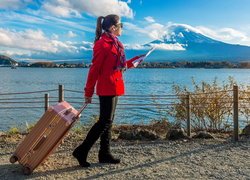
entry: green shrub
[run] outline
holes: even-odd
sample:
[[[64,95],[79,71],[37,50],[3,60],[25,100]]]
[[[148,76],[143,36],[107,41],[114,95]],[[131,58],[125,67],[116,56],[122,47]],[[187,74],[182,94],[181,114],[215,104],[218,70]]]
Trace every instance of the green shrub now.
[[[192,81],[192,91],[187,89],[186,87],[182,87],[178,85],[173,85],[173,90],[176,95],[178,99],[178,102],[167,110],[168,115],[172,116],[175,120],[177,124],[181,124],[186,123],[187,117],[187,96],[189,93],[190,115],[192,128],[196,130],[204,129],[207,130],[227,130],[232,128],[233,102],[233,87],[236,83],[232,77],[229,77],[227,82],[223,81],[222,84],[219,84],[216,77],[212,83],[208,83],[203,81],[201,84],[197,84],[193,78]],[[239,99],[240,99],[239,104],[241,105],[243,98],[244,100],[244,104],[249,106],[240,106],[240,116],[245,116],[249,120],[250,111],[249,108],[250,103],[249,88],[242,85],[238,88],[240,88]],[[242,90],[245,90],[245,93],[242,93]]]
[[[9,135],[13,135],[21,133],[20,132],[20,130],[16,127],[12,127],[8,130],[7,134]]]

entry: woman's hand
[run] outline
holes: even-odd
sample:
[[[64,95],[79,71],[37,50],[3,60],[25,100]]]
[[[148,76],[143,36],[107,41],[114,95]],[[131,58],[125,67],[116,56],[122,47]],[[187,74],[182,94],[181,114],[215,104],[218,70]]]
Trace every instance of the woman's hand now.
[[[85,96],[85,103],[88,104],[92,102],[92,97],[89,97]]]
[[[127,61],[126,62],[127,67],[128,69],[131,68],[135,68],[136,67],[144,60],[145,54],[140,55],[136,56],[131,59]]]

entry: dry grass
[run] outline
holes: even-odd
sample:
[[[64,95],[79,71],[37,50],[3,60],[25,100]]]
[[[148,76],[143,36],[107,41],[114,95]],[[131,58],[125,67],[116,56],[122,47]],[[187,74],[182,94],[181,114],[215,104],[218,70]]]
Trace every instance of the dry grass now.
[[[228,81],[221,84],[216,80],[216,77],[212,83],[203,82],[199,84],[193,79],[193,84],[192,91],[184,87],[178,85],[174,85],[173,89],[178,98],[178,104],[171,107],[166,112],[175,119],[176,123],[182,124],[186,124],[187,116],[187,96],[189,93],[190,111],[191,125],[194,130],[199,130],[204,129],[208,131],[227,131],[232,129],[233,123],[232,121],[233,117],[233,87],[236,83],[232,77],[229,77]],[[250,106],[250,97],[249,99],[250,86],[238,85],[239,86],[240,112],[240,116],[244,116],[249,122],[250,112],[249,108]]]

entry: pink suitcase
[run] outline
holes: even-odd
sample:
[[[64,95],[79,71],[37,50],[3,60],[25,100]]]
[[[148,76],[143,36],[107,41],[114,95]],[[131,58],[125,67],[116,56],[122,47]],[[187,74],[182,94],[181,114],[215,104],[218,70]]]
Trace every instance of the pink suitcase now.
[[[86,104],[78,111],[71,106],[70,104],[65,101],[59,103],[54,106],[49,107],[49,108],[33,128],[32,130],[24,139],[18,146],[16,150],[10,158],[10,162],[14,164],[17,160],[23,167],[23,173],[28,175],[32,173],[34,169],[38,166],[59,146],[63,139],[68,133],[71,128],[74,124],[79,118],[80,114],[84,109],[88,105]]]

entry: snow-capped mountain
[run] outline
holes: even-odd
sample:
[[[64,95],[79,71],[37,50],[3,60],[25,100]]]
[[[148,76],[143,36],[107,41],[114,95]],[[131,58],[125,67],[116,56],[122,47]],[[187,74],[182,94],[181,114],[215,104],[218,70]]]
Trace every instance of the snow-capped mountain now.
[[[250,61],[250,46],[239,45],[222,42],[206,36],[197,29],[191,26],[183,24],[173,24],[168,26],[160,38],[145,44],[125,45],[125,51],[127,59],[131,58],[135,56],[144,54],[152,47],[156,47],[156,50],[150,54],[150,56],[145,60],[148,62],[181,61],[229,61],[233,62],[244,61]],[[80,43],[67,43],[70,48],[65,50],[64,53],[40,52],[32,54],[32,58],[26,56],[20,55],[14,56],[14,59],[20,60],[31,59],[35,59],[42,60],[40,59],[56,60],[65,61],[71,60],[75,62],[79,62],[90,63],[93,55],[92,49],[93,47],[93,43],[84,41]]]
[[[165,43],[175,43],[177,42],[182,44],[197,43],[219,43],[221,42],[212,39],[203,35],[195,29],[186,25],[173,25],[168,28],[168,33],[164,35],[163,34],[163,38]]]
[[[174,61],[178,60],[197,61],[246,61],[250,60],[250,46],[237,45],[225,43],[208,37],[202,34],[197,30],[187,25],[173,25],[168,28],[167,33],[162,35],[162,38],[143,45],[146,49],[148,47],[156,46],[157,48],[148,59],[150,61]],[[131,54],[135,54],[142,53],[144,52],[133,52],[130,50],[127,51],[128,57]]]

